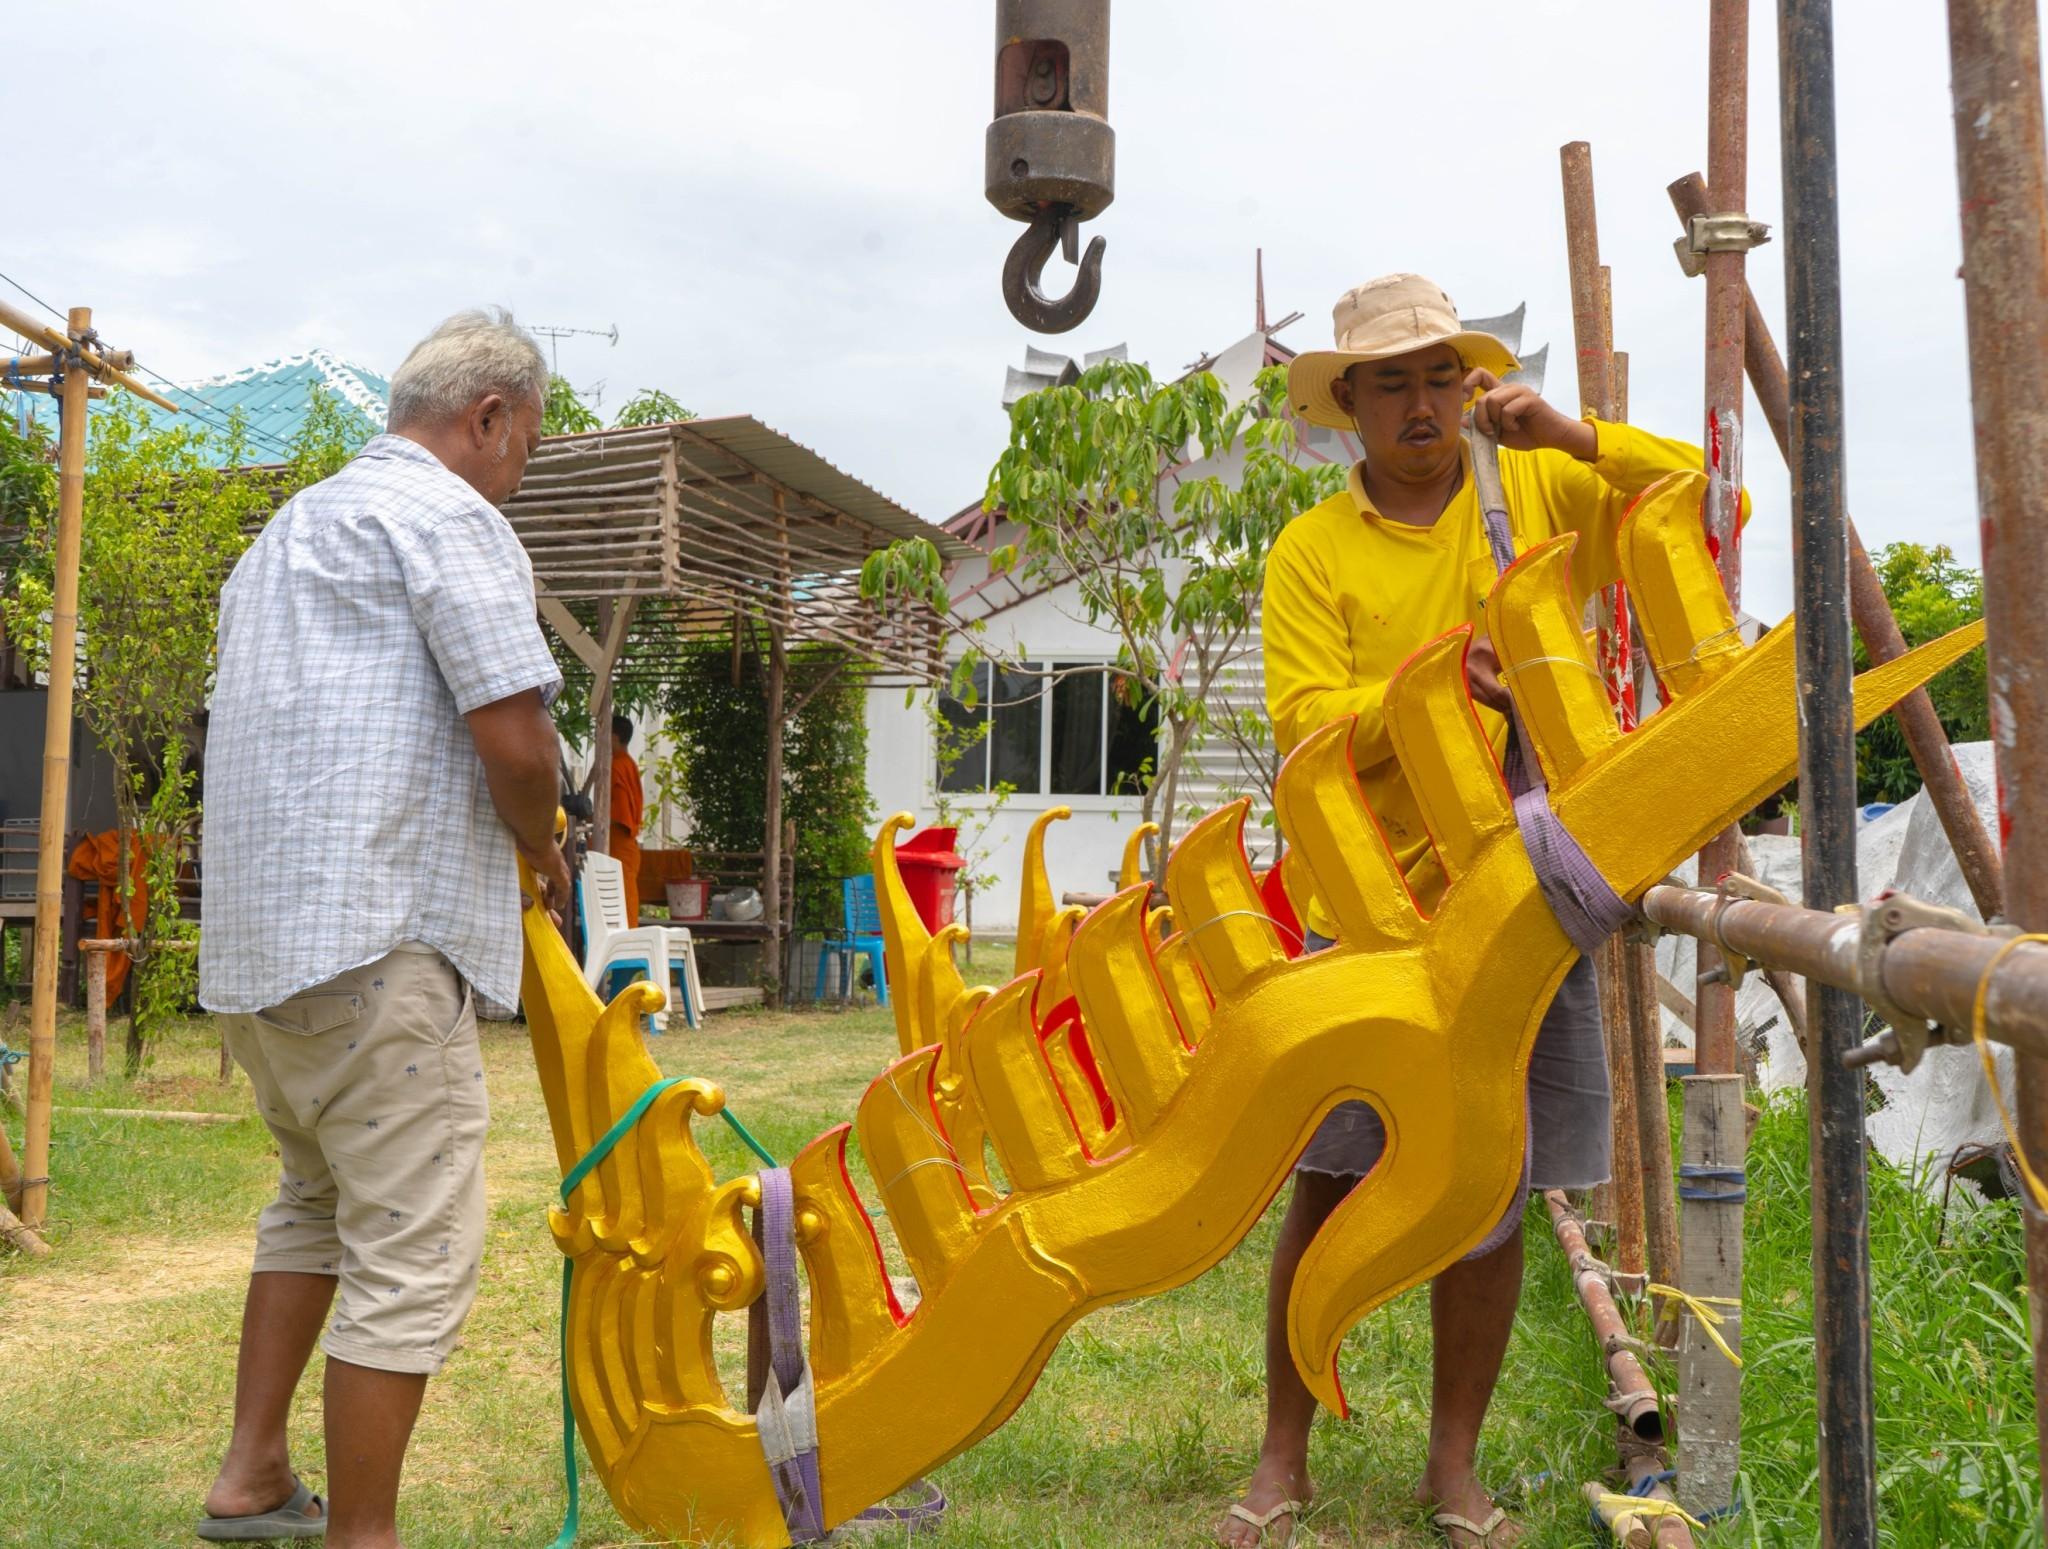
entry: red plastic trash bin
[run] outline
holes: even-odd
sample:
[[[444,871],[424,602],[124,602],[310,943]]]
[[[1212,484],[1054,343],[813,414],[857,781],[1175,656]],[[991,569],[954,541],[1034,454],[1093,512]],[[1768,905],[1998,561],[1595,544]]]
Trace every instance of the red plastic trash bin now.
[[[923,830],[897,845],[896,858],[905,889],[925,927],[934,933],[953,921],[957,874],[967,864],[953,849],[957,836],[956,826],[932,827]]]

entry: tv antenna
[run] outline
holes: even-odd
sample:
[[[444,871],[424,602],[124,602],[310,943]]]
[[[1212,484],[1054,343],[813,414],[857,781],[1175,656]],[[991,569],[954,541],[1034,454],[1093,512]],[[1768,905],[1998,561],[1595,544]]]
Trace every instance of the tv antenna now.
[[[529,330],[534,334],[547,337],[550,341],[551,369],[555,375],[560,375],[558,358],[559,340],[564,337],[577,336],[605,337],[614,348],[619,339],[619,332],[615,323],[607,330],[588,328],[545,326],[534,326]]]

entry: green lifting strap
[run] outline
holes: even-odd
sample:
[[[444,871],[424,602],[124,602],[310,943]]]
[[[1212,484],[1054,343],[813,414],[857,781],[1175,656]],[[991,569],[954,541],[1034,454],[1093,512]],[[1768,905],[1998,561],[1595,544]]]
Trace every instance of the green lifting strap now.
[[[574,1261],[565,1255],[562,1268],[558,1347],[561,1370],[560,1388],[563,1429],[563,1456],[568,1501],[563,1526],[551,1549],[572,1549],[580,1527],[580,1482],[575,1450],[575,1426],[568,1376],[567,1332]],[[558,1193],[565,1208],[575,1190],[589,1174],[636,1125],[663,1091],[693,1078],[680,1076],[663,1079],[649,1086],[563,1178]],[[774,1159],[729,1109],[720,1109],[720,1115],[744,1143],[766,1166],[776,1167]]]

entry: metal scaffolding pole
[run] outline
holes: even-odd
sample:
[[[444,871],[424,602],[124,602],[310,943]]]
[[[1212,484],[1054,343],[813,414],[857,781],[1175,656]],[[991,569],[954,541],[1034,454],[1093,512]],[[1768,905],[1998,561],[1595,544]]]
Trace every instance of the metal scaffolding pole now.
[[[1742,478],[1744,352],[1747,220],[1717,222],[1711,214],[1698,223],[1690,245],[1702,255],[1706,287],[1704,434],[1708,481],[1705,516],[1709,543],[1731,605],[1740,610],[1741,590],[1739,506]],[[1708,100],[1708,176],[1723,217],[1743,214],[1747,197],[1747,76],[1748,0],[1713,0],[1710,13]],[[1698,956],[1696,1067],[1704,1075],[1736,1072],[1734,997],[1725,980],[1717,953],[1709,947]],[[1732,828],[1712,840],[1700,856],[1700,877],[1709,883],[1736,869],[1737,830]]]
[[[1829,909],[1856,899],[1853,673],[1844,456],[1839,228],[1831,0],[1781,0],[1779,38],[1788,326],[1804,898],[1814,908]],[[1863,1074],[1843,1061],[1859,1041],[1863,1007],[1854,995],[1815,979],[1807,992],[1820,1515],[1826,1549],[1875,1549],[1876,1521]]]
[[[1949,21],[1963,256],[1989,652],[1989,696],[1999,779],[2008,917],[2026,931],[2048,930],[2048,617],[2041,606],[2048,575],[2048,424],[2040,412],[2048,387],[2048,173],[2037,0],[1950,0]],[[2048,1374],[2043,1365],[2044,1334],[2048,1334],[2048,1222],[2030,1199],[2024,1202],[2039,1445],[2048,1453]],[[2037,1054],[2016,1059],[2018,1124],[2022,1144],[2036,1170],[2048,1169],[2048,1067]]]
[[[1920,687],[1891,710],[1981,915],[1987,921],[2004,913],[2002,874],[1998,855],[1969,794],[1928,691]],[[1785,365],[1752,291],[1747,295],[1744,352],[1750,385],[1782,455],[1790,456],[1789,385]],[[1902,656],[1908,647],[1869,555],[1850,520],[1851,618],[1874,666]],[[1668,191],[1682,225],[1710,212],[1712,195],[1696,172],[1669,184]]]
[[[1976,991],[2006,940],[1960,915],[1894,898],[1875,906],[1878,918],[1733,897],[1662,883],[1647,890],[1640,905],[1644,918],[1659,928],[1722,944],[1760,967],[1776,967],[1897,1008],[1901,1015],[1968,1035]],[[2001,960],[1986,990],[1987,1031],[1991,1037],[2035,1058],[2048,1058],[2048,945],[2025,943]],[[1861,1065],[1895,1044],[1881,1038],[1859,1048],[1854,1062]]]

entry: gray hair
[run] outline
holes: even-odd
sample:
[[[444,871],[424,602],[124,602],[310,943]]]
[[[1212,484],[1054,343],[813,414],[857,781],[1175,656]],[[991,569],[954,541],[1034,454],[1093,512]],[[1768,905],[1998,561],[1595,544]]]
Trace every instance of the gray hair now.
[[[455,417],[482,395],[495,392],[516,403],[536,396],[544,400],[549,374],[546,360],[533,337],[517,325],[509,311],[500,307],[462,311],[446,319],[412,349],[390,380],[389,424],[394,427],[408,423],[440,423]]]

